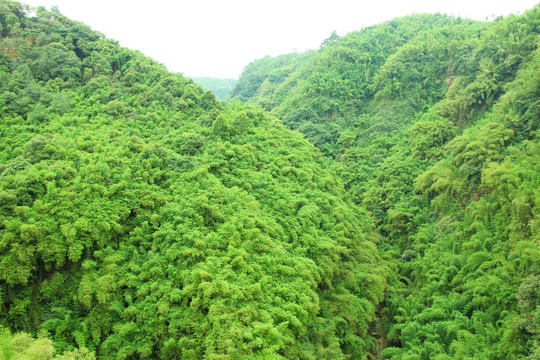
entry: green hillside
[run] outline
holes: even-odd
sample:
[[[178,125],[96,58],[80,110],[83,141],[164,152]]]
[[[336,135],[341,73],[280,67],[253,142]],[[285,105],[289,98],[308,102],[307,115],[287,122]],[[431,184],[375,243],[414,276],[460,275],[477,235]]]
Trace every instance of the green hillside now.
[[[296,129],[334,160],[333,167],[344,182],[351,199],[368,210],[383,240],[378,249],[394,270],[390,280],[392,290],[379,312],[380,318],[372,333],[380,337],[375,354],[390,359],[537,359],[540,355],[539,339],[540,241],[538,204],[540,200],[540,150],[538,141],[540,78],[539,28],[540,10],[538,6],[522,15],[497,19],[493,22],[477,22],[441,15],[418,15],[397,19],[340,37],[331,37],[315,55],[297,61],[293,69],[282,66],[280,57],[254,63],[238,81],[237,89],[267,69],[288,74],[279,82],[274,83],[262,76],[247,101],[265,106],[291,128]]]
[[[332,34],[317,50],[255,60],[247,66],[225,103],[190,79],[168,72],[164,66],[53,10],[32,9],[15,1],[0,1],[0,359],[391,359],[540,359],[540,240],[538,207],[540,200],[540,34],[540,5],[525,13],[483,23],[439,14],[404,17],[342,36]]]
[[[0,7],[2,34],[0,66],[0,139],[0,324],[14,332],[48,332],[59,352],[85,347],[104,359],[166,358],[181,359],[303,358],[308,359],[358,357],[371,347],[367,331],[386,289],[386,269],[374,244],[379,239],[367,214],[344,196],[343,185],[316,148],[258,107],[241,104],[227,106],[186,78],[168,73],[163,66],[55,12],[39,8],[33,17],[24,5],[2,1]]]

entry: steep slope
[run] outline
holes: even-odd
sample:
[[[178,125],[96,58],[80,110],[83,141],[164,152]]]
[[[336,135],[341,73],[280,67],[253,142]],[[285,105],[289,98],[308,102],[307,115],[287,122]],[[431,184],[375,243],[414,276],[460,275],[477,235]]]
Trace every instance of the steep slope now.
[[[291,74],[294,74],[298,68],[307,62],[316,54],[313,50],[308,52],[287,54],[279,56],[273,58],[268,56],[254,61],[245,67],[240,78],[233,88],[230,95],[231,100],[235,100],[255,102],[267,109],[274,108],[282,102],[289,91],[296,83],[290,81]]]
[[[363,357],[372,345],[367,330],[386,288],[386,268],[378,255],[373,224],[365,212],[345,198],[342,185],[317,149],[258,107],[239,104],[226,106],[188,79],[170,73],[155,62],[56,12],[40,8],[34,13],[19,3],[4,0],[0,2],[0,94],[0,324],[14,331],[48,331],[59,352],[85,346],[102,359],[162,358],[167,359],[237,359],[268,358],[339,359]]]
[[[384,240],[378,248],[395,267],[394,289],[380,312],[380,321],[372,330],[373,334],[384,335],[374,353],[393,359],[491,359],[538,358],[540,354],[538,331],[540,243],[538,208],[539,188],[538,113],[540,60],[538,52],[540,10],[539,6],[519,16],[511,16],[484,23],[438,15],[418,15],[390,21],[331,41],[308,61],[298,66],[272,93],[282,92],[283,101],[271,108],[288,126],[299,131],[335,161],[334,165],[354,201],[367,208]],[[257,93],[247,101],[265,104],[272,103]]]
[[[346,147],[347,139],[340,137],[358,128],[367,127],[375,131],[396,132],[404,121],[393,121],[393,118],[408,116],[441,98],[444,94],[445,78],[453,76],[459,70],[466,72],[466,67],[460,68],[456,61],[464,62],[472,49],[477,46],[479,33],[486,28],[486,24],[463,19],[457,19],[444,15],[430,15],[424,14],[398,19],[348,34],[341,38],[334,36],[324,41],[322,49],[296,62],[293,71],[285,72],[289,75],[275,86],[268,79],[251,96],[235,97],[236,89],[231,93],[231,98],[254,102],[272,110],[290,127],[298,130],[328,155],[335,157]],[[272,59],[262,59],[249,66],[236,84],[237,88],[253,76],[250,68],[269,68],[258,62],[270,63]],[[284,67],[279,57],[272,61],[277,67],[276,73]],[[273,101],[274,97],[268,94],[280,94],[280,101]],[[260,89],[265,87],[272,89],[262,93]]]

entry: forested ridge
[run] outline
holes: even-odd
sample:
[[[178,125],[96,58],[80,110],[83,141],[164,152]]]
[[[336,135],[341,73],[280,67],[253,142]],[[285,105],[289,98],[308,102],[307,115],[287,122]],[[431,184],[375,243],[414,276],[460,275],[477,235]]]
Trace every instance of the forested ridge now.
[[[538,139],[540,75],[539,31],[540,7],[491,22],[479,22],[437,14],[404,17],[339,37],[333,33],[318,50],[257,60],[248,65],[225,103],[184,76],[171,73],[162,65],[61,14],[57,9],[31,8],[15,1],[0,1],[0,359],[364,359],[539,359],[540,244],[538,205],[540,198],[540,145]]]
[[[1,202],[1,324],[14,332],[48,332],[59,353],[85,347],[103,359],[164,358],[198,359],[279,358],[342,358],[347,354],[358,357],[369,348],[368,327],[385,292],[387,272],[374,244],[379,239],[367,214],[344,197],[343,184],[328,168],[326,160],[315,147],[258,107],[239,103],[225,105],[187,79],[167,72],[164,67],[134,51],[119,47],[116,43],[53,10],[37,9],[33,17],[21,4],[2,1],[2,126],[0,194]]]
[[[392,269],[388,280],[392,289],[379,310],[379,320],[371,331],[380,338],[372,355],[392,359],[536,359],[540,357],[539,338],[540,244],[538,204],[540,200],[540,150],[538,136],[540,113],[540,54],[538,49],[540,10],[538,6],[520,15],[514,15],[491,22],[479,22],[442,15],[416,15],[397,19],[340,37],[333,33],[314,54],[290,54],[291,61],[283,62],[284,57],[256,60],[247,67],[232,93],[238,98],[261,105],[282,119],[290,128],[298,130],[334,161],[332,167],[341,176],[351,200],[367,209],[382,238],[378,251]]]

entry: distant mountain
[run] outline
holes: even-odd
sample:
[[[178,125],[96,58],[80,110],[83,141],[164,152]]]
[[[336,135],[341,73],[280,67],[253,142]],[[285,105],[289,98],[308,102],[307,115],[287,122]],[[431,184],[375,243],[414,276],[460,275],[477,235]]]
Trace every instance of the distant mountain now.
[[[197,85],[201,85],[205,90],[209,90],[213,92],[219,100],[227,100],[229,96],[230,92],[236,83],[237,80],[229,78],[225,79],[212,77],[198,77],[193,79]]]

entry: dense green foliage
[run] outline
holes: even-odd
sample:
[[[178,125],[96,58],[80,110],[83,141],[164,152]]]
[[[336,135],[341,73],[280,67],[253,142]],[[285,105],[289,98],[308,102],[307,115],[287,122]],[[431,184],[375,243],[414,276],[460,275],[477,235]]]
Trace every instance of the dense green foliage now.
[[[540,201],[540,48],[540,5],[522,15],[479,22],[442,15],[418,15],[397,19],[340,37],[333,34],[315,51],[261,59],[250,63],[230,94],[234,100],[227,105],[186,77],[169,73],[163,66],[50,9],[32,9],[12,1],[0,0],[0,351],[3,358],[29,358],[178,359],[536,359],[540,357],[540,239],[538,206]]]
[[[63,354],[55,354],[53,343],[50,339],[42,336],[37,339],[32,338],[29,334],[22,332],[11,334],[7,329],[0,327],[0,359],[5,360],[95,360],[96,358],[94,354],[83,348],[84,349],[70,351]]]
[[[395,20],[327,41],[316,54],[297,63],[286,79],[275,85],[264,79],[265,92],[257,90],[247,100],[267,107],[290,127],[299,131],[335,161],[334,165],[354,201],[366,207],[383,239],[378,249],[394,270],[390,279],[393,288],[372,329],[374,335],[380,336],[379,347],[372,353],[392,359],[536,359],[540,357],[539,324],[539,291],[540,241],[538,204],[540,200],[540,153],[538,133],[539,118],[540,70],[539,36],[540,10],[539,6],[523,14],[484,23],[438,15],[417,15]],[[281,59],[266,59],[260,69],[279,68]],[[237,84],[244,82],[256,74],[246,73]]]
[[[265,108],[269,109],[276,106],[288,95],[288,89],[296,83],[289,83],[290,76],[297,68],[301,64],[315,55],[315,52],[305,52],[282,55],[274,58],[268,56],[250,63],[244,70],[241,77],[232,89],[230,96],[232,99],[244,101],[252,100],[256,98],[258,103]]]
[[[228,78],[226,79],[210,77],[198,77],[192,79],[196,84],[201,85],[203,89],[212,91],[218,99],[223,100],[227,100],[231,91],[235,84],[237,80]]]
[[[237,103],[225,106],[188,79],[167,72],[164,67],[134,51],[119,47],[116,43],[53,10],[37,9],[33,15],[23,4],[2,0],[0,4],[1,41],[0,69],[0,324],[14,331],[47,332],[59,353],[85,347],[103,359],[163,358],[168,359],[277,359],[281,358],[330,359],[360,358],[372,347],[368,329],[385,294],[387,271],[374,244],[379,239],[367,214],[344,197],[343,184],[329,168],[326,160],[315,147],[258,107]]]

